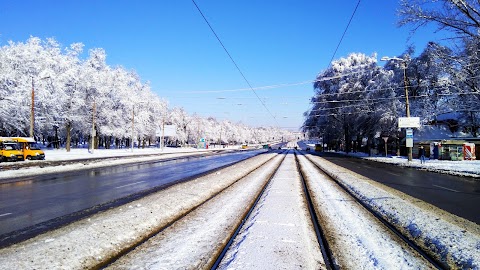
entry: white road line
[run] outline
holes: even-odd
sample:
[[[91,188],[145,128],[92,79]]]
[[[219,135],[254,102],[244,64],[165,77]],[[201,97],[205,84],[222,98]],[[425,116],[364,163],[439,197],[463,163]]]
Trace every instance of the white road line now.
[[[434,185],[433,186],[447,190],[454,192],[461,192],[453,189],[451,189],[447,188],[442,186]]]
[[[117,187],[116,188],[116,189],[126,187],[133,185],[134,185],[145,182],[146,181],[140,181],[138,182],[137,182],[121,186]]]
[[[4,214],[0,214],[0,217],[11,215],[13,213],[6,213]]]

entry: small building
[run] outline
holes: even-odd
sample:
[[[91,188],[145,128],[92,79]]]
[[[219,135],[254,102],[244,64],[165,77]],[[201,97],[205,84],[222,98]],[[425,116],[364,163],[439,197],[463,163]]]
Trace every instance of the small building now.
[[[414,157],[418,157],[418,149],[421,145],[424,147],[428,157],[431,159],[450,160],[473,160],[480,156],[479,149],[480,151],[480,138],[451,138],[453,139],[433,140],[424,140],[416,142],[412,152],[413,152]]]

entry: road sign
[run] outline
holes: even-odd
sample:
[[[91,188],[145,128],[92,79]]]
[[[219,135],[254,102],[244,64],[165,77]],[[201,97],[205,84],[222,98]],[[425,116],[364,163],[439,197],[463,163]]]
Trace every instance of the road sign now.
[[[406,130],[406,138],[412,138],[413,140],[413,129],[409,129],[411,128],[407,129]]]
[[[399,117],[398,120],[398,127],[401,128],[419,128],[420,126],[420,118],[418,117]]]
[[[163,136],[168,137],[174,137],[177,135],[176,132],[176,125],[164,125],[164,129],[162,134],[162,128],[160,127],[159,126],[156,130],[156,136],[159,137]]]
[[[409,128],[407,129],[406,130],[406,147],[413,147],[413,129]]]
[[[413,138],[406,138],[406,147],[413,147]]]

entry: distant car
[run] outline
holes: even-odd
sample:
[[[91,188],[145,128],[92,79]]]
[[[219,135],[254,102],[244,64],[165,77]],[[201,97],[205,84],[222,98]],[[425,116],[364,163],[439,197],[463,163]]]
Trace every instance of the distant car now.
[[[175,148],[179,148],[182,146],[180,145],[166,145],[166,147]]]

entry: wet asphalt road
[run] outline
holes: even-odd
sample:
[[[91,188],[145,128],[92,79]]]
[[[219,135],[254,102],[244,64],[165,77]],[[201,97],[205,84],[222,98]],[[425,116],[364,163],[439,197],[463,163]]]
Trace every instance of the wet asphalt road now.
[[[228,165],[251,157],[265,151],[249,151],[245,152],[234,153],[203,157],[196,157],[184,158],[176,160],[142,164],[135,164],[110,167],[44,176],[30,177],[8,184],[0,184],[0,245],[4,237],[10,238],[9,233],[37,226],[42,223],[88,209],[87,214],[95,213],[99,205],[115,206],[115,202],[123,198],[154,189],[158,190],[213,169]],[[72,215],[69,219],[75,219]],[[50,226],[47,224],[40,227]],[[74,216],[81,216],[79,213]]]
[[[474,222],[480,225],[480,181],[467,177],[455,176],[403,167],[351,157],[330,153],[317,153],[322,157],[338,165],[346,168],[364,176],[398,190],[411,196],[422,200],[438,207],[446,211]]]

